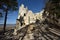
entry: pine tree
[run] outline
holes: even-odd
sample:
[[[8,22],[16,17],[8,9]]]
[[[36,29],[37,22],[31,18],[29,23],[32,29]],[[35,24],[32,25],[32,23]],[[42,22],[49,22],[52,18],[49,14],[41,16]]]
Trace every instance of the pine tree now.
[[[5,16],[4,25],[4,29],[3,27],[4,31],[5,33],[6,23],[7,19],[8,11],[14,11],[18,9],[18,4],[17,0],[0,0],[0,9],[4,11],[5,12]],[[2,15],[4,15],[3,12]]]

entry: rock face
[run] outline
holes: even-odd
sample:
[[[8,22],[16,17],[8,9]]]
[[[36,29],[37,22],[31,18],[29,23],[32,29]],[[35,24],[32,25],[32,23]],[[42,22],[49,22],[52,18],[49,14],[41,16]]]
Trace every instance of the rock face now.
[[[44,11],[43,9],[42,11],[38,13],[33,13],[30,9],[29,11],[27,7],[25,8],[23,4],[22,4],[19,9],[19,12],[18,17],[16,23],[16,27],[14,33],[15,34],[16,34],[16,30],[17,30],[26,25],[28,25],[32,23],[35,23],[37,21],[35,20],[40,20],[40,22],[43,21],[42,14]]]
[[[36,19],[40,20],[44,19],[42,18],[42,14],[44,11],[43,9],[42,11],[38,13],[33,13],[30,9],[29,11],[27,7],[25,8],[23,4],[20,6],[18,18],[19,19],[22,21],[23,21],[24,24],[27,25],[31,23],[35,23]],[[22,18],[21,19],[21,17],[22,17]],[[21,22],[20,21],[20,23],[21,23]]]
[[[5,33],[6,34],[2,36],[4,37],[0,37],[0,40],[60,40],[60,36],[55,34],[55,33],[52,33],[56,31],[56,33],[60,33],[59,32],[59,31],[55,29],[52,29],[48,27],[49,25],[38,22],[39,23],[35,22],[37,23],[32,23],[28,25],[27,25],[24,27],[16,31],[17,33],[17,35],[12,35],[12,31],[9,31]],[[52,32],[51,33],[51,31],[52,31]],[[0,34],[0,36],[1,36],[1,35]]]
[[[18,34],[16,35],[19,35],[19,40],[59,40],[60,37],[57,35],[53,33],[48,29],[51,29],[47,27],[49,26],[45,24],[45,25],[38,23],[39,24],[33,23],[29,25],[27,25],[23,28],[17,31]]]
[[[53,15],[49,15],[51,14],[47,11],[43,10],[41,12],[37,13],[34,14],[32,11],[27,9],[27,7],[25,8],[23,4],[20,6],[18,18],[16,22],[16,28],[14,30],[14,34],[13,32],[14,38],[15,38],[19,40],[60,40],[60,30],[55,27],[56,26],[59,25],[60,21],[59,22],[59,23],[54,22],[53,19]],[[60,19],[59,18],[59,20],[60,20]],[[54,23],[55,23],[55,24],[54,25]],[[56,25],[56,24],[57,24],[58,25]]]

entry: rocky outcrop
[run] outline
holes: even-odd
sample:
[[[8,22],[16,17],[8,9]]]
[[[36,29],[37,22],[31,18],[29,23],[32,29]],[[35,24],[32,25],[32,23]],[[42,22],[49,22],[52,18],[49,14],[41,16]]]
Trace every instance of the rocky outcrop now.
[[[52,14],[48,11],[47,10],[44,10],[40,12],[41,14],[38,13],[38,14],[33,14],[33,12],[32,11],[26,11],[23,5],[22,5],[22,9],[24,9],[25,10],[25,12],[24,12],[21,10],[21,15],[19,15],[19,19],[18,19],[19,21],[17,21],[17,26],[16,26],[16,30],[14,31],[17,34],[13,36],[17,36],[19,40],[59,40],[60,39],[60,30],[59,29],[60,29],[60,19],[57,18],[57,16],[55,14]],[[20,25],[20,26],[18,26],[18,23],[22,24],[21,23],[25,25]],[[24,13],[22,14],[22,13]],[[22,19],[21,18],[22,17]],[[22,20],[22,19],[24,19]],[[21,20],[21,21],[20,20]]]
[[[39,24],[35,23],[31,23],[33,24],[27,25],[23,28],[17,31],[17,35],[19,35],[19,40],[59,40],[60,36],[59,38],[59,35],[56,35],[56,34],[50,31],[53,30],[49,28],[47,24],[37,23]]]

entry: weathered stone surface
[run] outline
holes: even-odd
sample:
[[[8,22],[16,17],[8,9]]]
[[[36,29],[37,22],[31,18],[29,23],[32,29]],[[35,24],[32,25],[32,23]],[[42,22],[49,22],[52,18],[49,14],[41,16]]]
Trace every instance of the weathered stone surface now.
[[[30,25],[23,28],[23,30],[21,29],[22,32],[18,33],[19,36],[20,36],[19,40],[56,40],[59,39],[58,35],[56,35],[48,30],[46,30],[46,27],[43,26],[44,30],[42,29],[41,25],[42,26],[41,24],[39,25],[36,24],[35,22],[34,24],[30,24]],[[26,28],[29,28],[26,30]],[[19,34],[21,34],[21,36]],[[32,27],[30,28],[30,27]],[[50,29],[48,28],[48,29]],[[45,31],[47,31],[45,32]],[[32,25],[33,25],[33,26]],[[37,26],[36,26],[37,25]],[[40,28],[41,28],[41,29]],[[26,31],[25,30],[26,30]],[[42,30],[43,30],[43,31]],[[22,33],[22,34],[21,34]]]
[[[18,17],[19,21],[17,21],[16,30],[14,31],[16,35],[15,36],[17,37],[13,37],[20,40],[59,40],[60,38],[60,33],[58,36],[58,34],[60,31],[57,30],[57,28],[55,29],[55,27],[57,27],[58,26],[59,28],[60,24],[59,26],[60,23],[59,19],[60,20],[59,18],[57,23],[56,20],[54,22],[53,18],[54,16],[53,15],[49,15],[50,13],[46,11],[45,15],[43,12],[45,11],[43,10],[40,12],[36,14],[32,14],[34,13],[32,11],[27,9],[28,8],[23,7],[25,6],[23,4],[20,8],[19,12],[19,16]],[[57,33],[55,33],[57,32],[53,30],[55,30],[59,31]],[[20,10],[21,10],[21,11],[20,12]],[[28,11],[27,12],[27,10],[28,10]],[[44,15],[43,16],[43,14],[44,14]],[[21,19],[21,17],[22,17],[22,18]],[[22,24],[22,25],[21,26],[21,24]],[[52,31],[51,32],[51,30],[52,30]]]

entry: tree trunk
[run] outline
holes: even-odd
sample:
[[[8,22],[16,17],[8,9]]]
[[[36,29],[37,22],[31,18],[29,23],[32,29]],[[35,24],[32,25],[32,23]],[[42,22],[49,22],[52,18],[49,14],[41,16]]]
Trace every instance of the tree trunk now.
[[[3,30],[5,34],[6,28],[7,16],[8,10],[6,8],[6,12],[4,22],[4,27]]]

